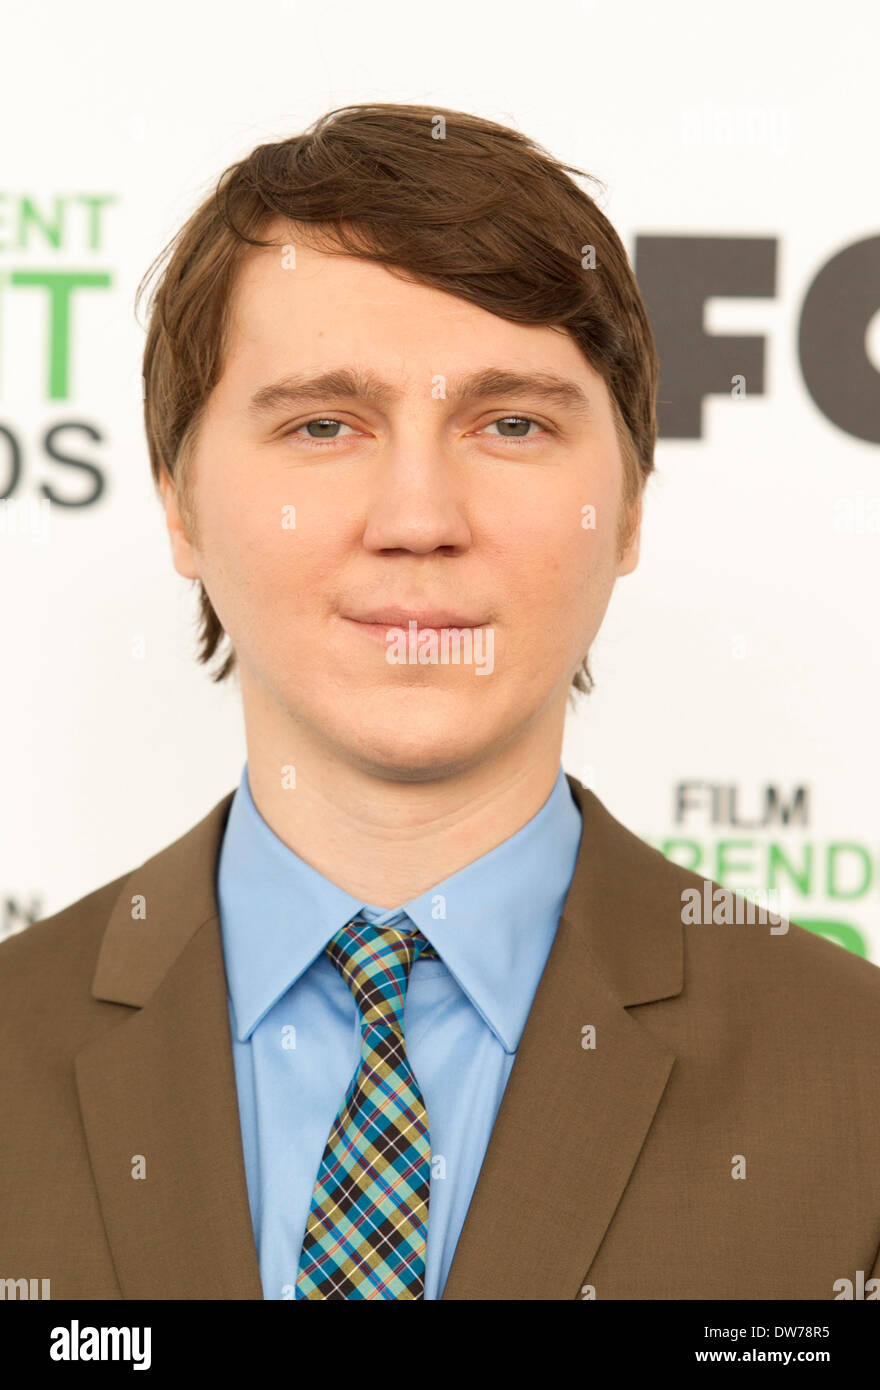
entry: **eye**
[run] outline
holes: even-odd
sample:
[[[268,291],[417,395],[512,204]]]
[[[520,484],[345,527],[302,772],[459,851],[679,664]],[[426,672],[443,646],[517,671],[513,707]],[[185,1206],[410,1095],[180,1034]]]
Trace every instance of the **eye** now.
[[[485,428],[487,429],[494,425],[506,427],[504,431],[496,437],[502,438],[511,442],[530,442],[539,436],[527,433],[528,426],[535,426],[537,430],[548,434],[553,432],[532,417],[512,415],[491,421]],[[505,433],[507,426],[513,426],[515,433]]]
[[[339,431],[352,428],[343,422],[331,417],[316,417],[287,432],[284,437],[300,436],[309,444],[331,443],[341,437]]]

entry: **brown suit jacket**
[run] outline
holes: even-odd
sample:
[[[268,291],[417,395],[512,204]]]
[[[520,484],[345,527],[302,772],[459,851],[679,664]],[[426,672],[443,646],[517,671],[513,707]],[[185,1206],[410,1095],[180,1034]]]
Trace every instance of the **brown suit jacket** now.
[[[575,873],[501,1105],[442,1297],[459,1300],[648,1299],[835,1299],[835,1281],[880,1276],[880,969],[795,925],[776,935],[766,925],[682,925],[681,891],[704,882],[650,848],[613,818],[594,794],[568,778],[585,822]],[[0,945],[0,1278],[50,1278],[52,1299],[261,1299],[262,1293],[244,1172],[215,884],[216,865],[231,792],[199,824],[143,865]],[[146,1158],[146,1180],[131,1177],[136,1155]],[[132,918],[134,896],[145,898],[147,919]]]

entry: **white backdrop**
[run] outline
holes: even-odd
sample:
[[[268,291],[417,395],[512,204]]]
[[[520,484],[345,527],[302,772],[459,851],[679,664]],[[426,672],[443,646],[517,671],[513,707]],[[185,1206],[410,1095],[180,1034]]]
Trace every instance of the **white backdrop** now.
[[[141,427],[142,334],[132,307],[139,276],[228,164],[258,143],[296,133],[328,108],[359,100],[410,101],[459,108],[513,125],[607,184],[603,205],[639,267],[672,238],[729,238],[772,242],[773,292],[707,298],[702,332],[763,340],[763,379],[704,396],[699,437],[663,437],[648,494],[640,567],[619,584],[590,662],[598,687],[569,720],[564,760],[634,832],[732,888],[789,890],[790,914],[880,961],[880,820],[877,809],[878,579],[880,572],[880,449],[816,405],[800,365],[799,322],[807,288],[840,251],[878,238],[876,59],[880,13],[873,4],[841,0],[816,19],[794,3],[599,3],[412,4],[168,3],[132,10],[107,3],[7,4],[0,114],[4,136],[0,197],[0,551],[3,797],[0,801],[0,937],[52,912],[137,864],[185,830],[237,783],[246,753],[236,687],[217,689],[194,659],[195,592],[173,570]],[[875,424],[880,413],[880,267],[875,253],[850,299],[869,308],[860,350],[875,400],[844,363],[840,406]],[[810,337],[821,364],[852,350],[826,304]],[[701,314],[661,341],[661,365],[688,357]],[[665,286],[653,260],[652,309]],[[71,506],[42,501],[44,484]],[[830,292],[831,305],[847,299],[845,282]]]

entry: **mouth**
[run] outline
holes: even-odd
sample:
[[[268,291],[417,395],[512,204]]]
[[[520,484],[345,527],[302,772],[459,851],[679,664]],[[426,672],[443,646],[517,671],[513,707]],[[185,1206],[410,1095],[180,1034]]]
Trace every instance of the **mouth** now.
[[[444,610],[430,610],[418,611],[389,608],[367,613],[354,617],[343,614],[343,621],[349,626],[360,629],[365,635],[386,643],[391,629],[400,629],[408,635],[412,623],[416,624],[415,631],[417,636],[424,632],[433,633],[439,638],[446,631],[474,631],[485,626],[487,621]]]

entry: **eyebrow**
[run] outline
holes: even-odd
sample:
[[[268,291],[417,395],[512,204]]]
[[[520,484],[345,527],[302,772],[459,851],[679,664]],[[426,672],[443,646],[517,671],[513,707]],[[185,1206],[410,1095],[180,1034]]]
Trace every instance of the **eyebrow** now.
[[[403,393],[401,389],[383,380],[370,370],[353,367],[341,367],[320,374],[294,373],[259,389],[250,399],[247,409],[248,417],[259,419],[283,408],[341,398],[354,398],[385,407],[400,399]],[[447,383],[446,399],[454,405],[498,395],[525,395],[552,403],[588,420],[593,418],[590,400],[576,381],[548,372],[522,372],[496,367],[489,367]]]

